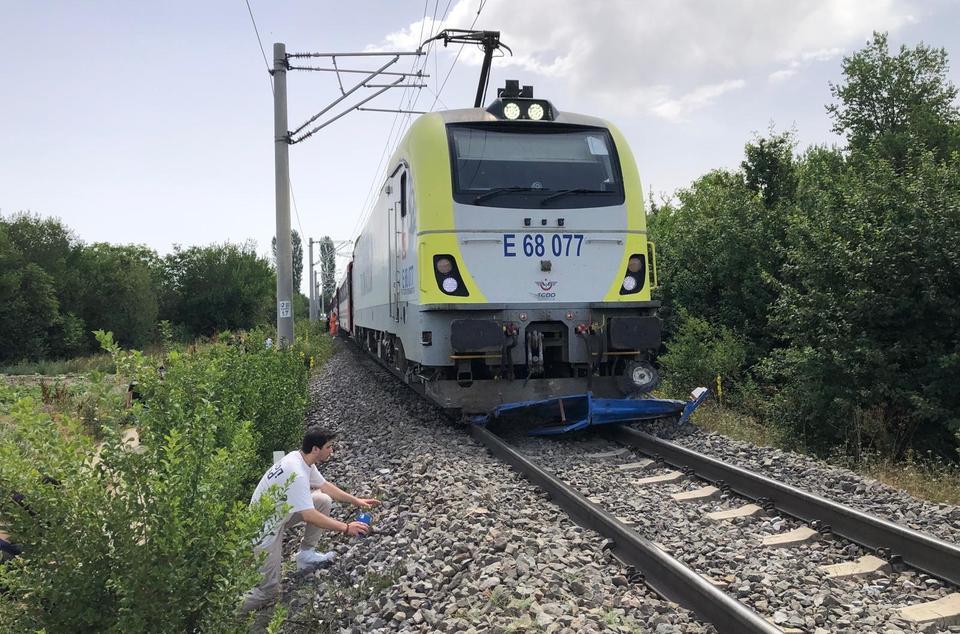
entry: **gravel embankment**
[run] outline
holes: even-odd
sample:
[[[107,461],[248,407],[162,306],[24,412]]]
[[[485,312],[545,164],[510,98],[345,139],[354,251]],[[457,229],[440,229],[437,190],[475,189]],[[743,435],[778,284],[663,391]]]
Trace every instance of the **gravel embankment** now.
[[[665,425],[649,431],[678,444],[734,465],[742,467],[872,514],[953,543],[960,543],[960,507],[917,499],[902,491],[846,469],[830,465],[814,458],[768,447],[758,447],[688,425],[677,430]],[[638,424],[636,429],[645,429]]]
[[[621,566],[602,551],[602,538],[573,524],[564,513],[467,435],[369,361],[360,359],[354,350],[338,343],[336,352],[311,385],[314,402],[307,424],[327,426],[341,433],[332,461],[320,466],[324,476],[348,491],[379,497],[385,504],[374,513],[375,534],[363,539],[332,538],[325,546],[339,553],[334,564],[309,575],[292,572],[292,554],[287,559],[283,601],[290,607],[286,631],[555,632],[710,632],[714,630],[671,602],[662,600],[641,585],[628,584]],[[353,510],[334,509],[341,516]]]
[[[858,546],[841,539],[828,539],[783,549],[761,548],[761,538],[797,528],[801,523],[781,516],[746,518],[725,522],[709,521],[705,513],[739,507],[747,501],[735,496],[699,502],[675,502],[669,495],[702,487],[706,483],[689,477],[675,483],[646,486],[633,484],[636,479],[665,472],[666,468],[654,467],[646,471],[618,471],[615,465],[638,460],[638,455],[630,452],[608,460],[590,459],[587,454],[619,448],[606,440],[585,437],[560,441],[518,437],[511,439],[526,453],[561,476],[580,491],[600,499],[602,505],[616,515],[635,522],[638,531],[699,572],[727,584],[726,591],[780,625],[812,632],[882,632],[937,631],[935,627],[918,630],[899,618],[898,608],[939,598],[956,590],[925,574],[908,570],[845,580],[827,580],[818,566],[853,560],[866,553]],[[866,493],[876,488],[854,474],[774,450],[743,446],[718,436],[691,432],[680,442],[710,455],[753,469],[765,464],[767,475],[789,481],[783,474],[803,473],[804,482],[790,482],[802,486],[820,477],[816,491],[863,487],[858,507],[878,514],[890,508],[887,496],[874,507]],[[912,499],[912,510],[919,516],[925,503]],[[756,462],[732,459],[750,455]]]

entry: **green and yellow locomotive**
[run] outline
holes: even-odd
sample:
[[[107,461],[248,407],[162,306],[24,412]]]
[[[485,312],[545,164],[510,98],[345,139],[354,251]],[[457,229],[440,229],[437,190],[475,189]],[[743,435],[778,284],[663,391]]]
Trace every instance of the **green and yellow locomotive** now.
[[[614,126],[598,118],[558,111],[549,101],[534,98],[532,89],[509,80],[490,106],[429,113],[415,120],[391,159],[378,199],[357,241],[352,262],[338,292],[340,328],[396,371],[402,378],[443,407],[478,413],[504,403],[592,392],[598,396],[617,397],[652,390],[658,378],[650,359],[660,345],[661,325],[650,290],[656,285],[655,248],[646,235],[643,195],[636,164],[623,136]]]

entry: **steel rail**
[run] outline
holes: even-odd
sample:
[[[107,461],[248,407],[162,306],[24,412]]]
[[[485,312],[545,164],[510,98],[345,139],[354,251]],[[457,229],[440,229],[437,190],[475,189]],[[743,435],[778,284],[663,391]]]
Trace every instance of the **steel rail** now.
[[[897,556],[909,565],[955,584],[960,584],[960,546],[944,541],[772,479],[726,463],[639,431],[625,427],[620,427],[610,432],[611,437],[617,441],[676,467],[686,467],[692,469],[698,477],[715,482],[721,481],[737,493],[753,499],[765,498],[773,503],[774,507],[787,514],[808,522],[818,521],[830,527],[830,532],[875,550],[885,549],[890,556]]]
[[[564,483],[541,468],[487,429],[473,424],[471,434],[494,454],[543,490],[580,525],[593,530],[612,541],[611,551],[620,559],[643,574],[645,583],[659,594],[694,612],[722,632],[740,633],[751,632],[774,633],[782,631],[746,606],[712,585],[703,577],[690,569]]]

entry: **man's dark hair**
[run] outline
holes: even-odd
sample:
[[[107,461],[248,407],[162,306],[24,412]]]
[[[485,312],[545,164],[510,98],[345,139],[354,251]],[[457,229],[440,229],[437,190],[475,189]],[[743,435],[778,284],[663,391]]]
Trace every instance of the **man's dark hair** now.
[[[314,447],[322,447],[328,442],[336,437],[336,433],[325,429],[315,428],[307,431],[303,438],[301,449],[304,453],[310,453]]]

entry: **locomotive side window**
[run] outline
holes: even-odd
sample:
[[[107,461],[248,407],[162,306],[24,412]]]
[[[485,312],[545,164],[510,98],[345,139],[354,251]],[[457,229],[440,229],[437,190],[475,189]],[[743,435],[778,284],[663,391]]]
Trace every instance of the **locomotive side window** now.
[[[552,126],[536,130],[494,124],[476,125],[448,125],[448,135],[453,168],[454,200],[466,204],[494,207],[527,208],[570,208],[599,207],[623,204],[624,197],[616,150],[606,129],[577,126]]]
[[[400,180],[400,217],[406,217],[407,213],[407,172],[402,172]]]

